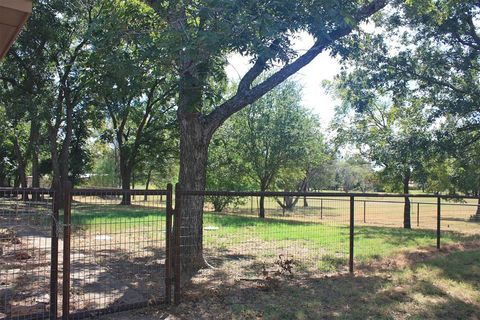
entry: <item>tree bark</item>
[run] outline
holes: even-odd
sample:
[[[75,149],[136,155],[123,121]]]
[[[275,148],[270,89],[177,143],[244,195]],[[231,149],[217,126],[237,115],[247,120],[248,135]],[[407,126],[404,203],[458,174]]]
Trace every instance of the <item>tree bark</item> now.
[[[154,169],[150,168],[147,175],[146,185],[145,189],[148,190],[149,188],[150,181],[151,179],[151,175],[153,170]],[[144,196],[144,201],[146,202],[148,201],[148,197],[146,193]]]
[[[208,149],[209,142],[211,137],[207,132],[201,116],[197,113],[185,112],[178,111],[178,115],[180,128],[180,159],[179,182],[180,190],[205,190],[206,184],[206,176]],[[204,196],[181,196],[178,200],[178,204],[180,208],[179,212],[181,216],[181,231],[182,235],[180,244],[182,252],[180,264],[181,264],[182,276],[184,280],[188,280],[201,268],[206,266],[203,256],[203,218]]]
[[[131,205],[131,195],[129,191],[130,191],[131,187],[131,168],[128,167],[130,166],[123,164],[122,166],[122,160],[121,162],[121,180],[123,194],[122,198],[121,205]]]
[[[32,188],[40,188],[39,159],[39,148],[40,128],[40,124],[38,119],[38,115],[33,115],[35,116],[31,119],[30,138],[29,152],[31,157],[31,162],[32,166],[31,170],[32,180]],[[39,196],[36,192],[32,196],[32,200],[37,201],[41,198]]]
[[[267,187],[267,181],[266,183],[263,179],[260,184],[260,189],[261,193],[259,201],[259,218],[265,219],[265,196],[262,194],[266,191]]]
[[[263,194],[260,196],[259,205],[259,218],[265,219],[265,196]],[[260,190],[263,192],[264,192],[264,190]]]
[[[410,199],[408,196],[405,196],[404,213],[404,228],[407,229],[411,229],[411,209]],[[403,193],[406,195],[410,194],[409,193],[410,172],[411,171],[409,171],[405,173],[405,174],[403,182]]]
[[[17,159],[17,171],[20,184],[22,188],[27,188],[28,186],[27,182],[26,167],[26,161],[22,153],[19,143],[18,139],[18,135],[16,135],[13,140],[14,144],[14,149],[15,155]]]
[[[60,146],[57,141],[59,138],[59,128],[62,121],[61,114],[56,114],[55,125],[50,125],[49,128],[50,148],[52,161],[53,175],[53,187],[59,200],[58,203],[58,208],[63,210],[64,202],[63,190],[69,178],[70,156],[70,146],[73,132],[73,109],[74,105],[69,101],[63,100],[65,103],[66,112],[65,121],[65,135]],[[67,93],[68,98],[71,97]],[[61,106],[62,101],[59,102]]]

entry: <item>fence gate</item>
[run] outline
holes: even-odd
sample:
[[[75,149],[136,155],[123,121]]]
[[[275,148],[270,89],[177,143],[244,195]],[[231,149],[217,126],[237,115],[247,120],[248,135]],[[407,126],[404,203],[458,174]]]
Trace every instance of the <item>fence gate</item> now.
[[[69,317],[80,318],[144,307],[150,305],[165,303],[170,301],[170,263],[168,257],[168,247],[170,243],[172,216],[172,189],[170,185],[166,190],[133,190],[65,189],[64,241],[63,254],[64,267],[63,272],[63,302],[62,312],[65,319]]]
[[[73,189],[68,184],[62,191],[62,197],[56,197],[54,191],[35,189],[0,189],[0,319],[58,319],[81,318],[171,302],[171,285],[173,276],[171,259],[172,227],[173,218],[171,185],[165,190],[135,190]]]
[[[34,319],[55,318],[57,306],[55,302],[57,290],[56,270],[59,264],[55,261],[58,235],[56,228],[54,209],[54,194],[51,190],[29,189],[0,189],[0,319]]]

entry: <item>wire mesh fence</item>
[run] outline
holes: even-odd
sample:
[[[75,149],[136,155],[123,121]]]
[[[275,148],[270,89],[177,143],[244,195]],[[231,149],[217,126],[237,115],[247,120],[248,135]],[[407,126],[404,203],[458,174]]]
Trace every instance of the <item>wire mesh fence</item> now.
[[[136,308],[164,302],[167,297],[166,278],[166,220],[167,200],[172,198],[171,190],[131,190],[71,189],[67,187],[62,190],[63,199],[55,198],[55,192],[50,190],[0,189],[0,319],[31,319],[82,318],[112,312]]]
[[[52,240],[57,236],[52,227],[54,223],[53,210],[53,201],[54,193],[47,190],[0,189],[0,319],[40,319],[47,318],[56,311],[51,309],[51,283],[56,279],[51,277],[52,259]]]
[[[117,190],[108,190],[80,189],[72,191],[70,250],[70,290],[69,311],[76,317],[130,309],[164,302],[165,296],[166,223],[166,210],[167,190],[146,191],[132,190],[127,191]]]
[[[259,273],[264,268],[275,265],[281,259],[295,261],[297,269],[306,271],[317,268],[328,270],[338,267],[347,267],[349,247],[349,198],[324,199],[317,197],[305,197],[295,196],[291,197],[265,196],[262,201],[259,196],[237,197],[237,206],[233,208],[228,207],[219,212],[214,210],[209,201],[215,201],[214,196],[210,196],[206,205],[204,217],[204,253],[206,261],[212,266],[217,267],[232,261],[241,263],[236,263],[239,272],[246,272]],[[259,218],[259,205],[260,201],[264,202],[265,218]]]
[[[0,319],[31,319],[80,318],[146,306],[170,301],[171,287],[174,283],[175,301],[179,302],[184,271],[210,266],[235,279],[270,278],[280,273],[304,276],[353,271],[354,265],[371,265],[375,261],[392,257],[405,250],[480,239],[479,199],[465,197],[409,196],[408,203],[403,195],[321,193],[184,191],[176,188],[174,211],[172,203],[174,197],[171,185],[165,190],[150,190],[63,189],[61,199],[51,190],[0,189]]]
[[[194,202],[205,196],[202,231],[204,260],[208,266],[227,271],[230,277],[250,278],[264,274],[266,268],[274,269],[286,261],[294,265],[296,273],[311,274],[352,271],[354,263],[364,266],[378,260],[387,259],[405,251],[426,247],[434,248],[438,245],[480,239],[480,224],[475,219],[478,206],[477,199],[439,197],[435,196],[413,196],[370,194],[296,193],[268,192],[206,192],[184,191],[180,196],[187,198],[186,202]],[[187,251],[195,240],[191,235],[190,221],[182,218],[182,239],[180,251]]]

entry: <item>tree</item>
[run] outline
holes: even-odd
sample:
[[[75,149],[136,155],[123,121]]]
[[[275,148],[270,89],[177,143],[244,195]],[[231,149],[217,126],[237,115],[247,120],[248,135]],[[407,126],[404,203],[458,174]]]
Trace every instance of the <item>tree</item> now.
[[[9,126],[7,121],[6,111],[4,107],[0,103],[0,132],[2,139],[0,139],[0,187],[11,186],[11,180],[15,173],[14,153],[13,146],[11,141],[8,137],[11,135]]]
[[[257,183],[260,191],[264,192],[273,186],[277,181],[284,190],[293,188],[292,183],[296,187],[310,165],[308,158],[312,140],[317,132],[318,123],[308,111],[300,105],[301,93],[300,87],[294,81],[286,81],[249,107],[233,117],[233,130],[237,135],[235,139],[237,143],[236,148],[245,162],[249,165],[251,178]],[[259,202],[259,218],[265,218],[264,196],[261,196]],[[288,209],[292,209],[294,204],[289,202]],[[319,134],[318,139],[323,139]]]
[[[357,38],[344,42],[342,48],[348,48],[348,61],[354,73],[364,73],[362,78],[351,77],[348,86],[357,89],[356,101],[366,104],[375,99],[375,94],[389,94],[396,100],[421,99],[424,106],[430,108],[432,121],[436,119],[440,123],[450,116],[455,118],[456,125],[449,128],[448,135],[458,135],[463,138],[467,131],[470,139],[478,140],[480,124],[478,114],[479,86],[480,42],[478,21],[480,17],[478,1],[420,0],[391,11],[376,19],[377,31],[379,27],[383,32],[366,33],[360,34]],[[424,161],[429,172],[416,179],[432,190],[455,190],[455,182],[446,176],[445,170],[456,171],[450,165],[456,162],[452,144],[448,143],[439,146],[447,149],[437,149],[434,157],[441,162]],[[463,141],[465,149],[469,150],[471,145],[467,140],[451,137],[458,142]]]
[[[53,185],[57,190],[58,199],[63,199],[62,194],[64,184],[71,177],[79,174],[88,157],[84,149],[86,140],[89,133],[87,122],[91,113],[89,96],[85,90],[87,83],[85,75],[89,69],[85,64],[91,49],[92,40],[99,31],[97,23],[100,16],[107,13],[105,5],[110,1],[78,0],[36,1],[32,17],[14,45],[2,67],[0,78],[10,92],[17,91],[21,101],[9,101],[15,110],[25,110],[24,122],[30,122],[30,133],[29,144],[23,154],[17,150],[16,155],[18,161],[24,165],[29,154],[32,159],[33,186],[39,186],[39,140],[48,141],[50,148],[50,161],[53,174]],[[75,161],[80,160],[80,166],[72,167],[72,151]],[[42,132],[42,126],[46,132]]]
[[[165,31],[172,41],[161,47],[172,55],[173,67],[177,71],[178,86],[177,113],[180,135],[180,162],[179,183],[182,190],[204,190],[206,183],[206,173],[209,144],[214,133],[230,116],[259,99],[310,62],[323,51],[356,28],[360,22],[382,9],[387,4],[387,0],[357,1],[316,1],[236,1],[214,0],[172,1],[148,0],[159,17],[167,17],[168,24]],[[204,197],[183,197],[180,203],[186,236],[182,238],[185,249],[181,263],[182,270],[187,278],[204,265],[202,239],[203,226],[202,213]],[[218,81],[225,78],[224,68],[227,58],[232,52],[252,56],[252,67],[242,78],[234,95],[227,99],[221,99],[217,86]],[[298,58],[291,47],[292,34],[304,30],[315,37],[315,44]],[[258,84],[253,85],[258,76],[271,67],[274,62],[281,62],[282,68]]]
[[[335,187],[341,189],[347,193],[354,189],[358,189],[364,192],[372,188],[372,181],[373,171],[370,164],[368,163],[360,157],[354,156],[343,160],[337,160],[335,163],[335,178],[337,186]]]
[[[35,5],[33,14],[26,28],[9,52],[7,58],[0,63],[0,96],[6,112],[6,120],[10,125],[9,131],[13,133],[15,156],[20,183],[23,187],[27,187],[26,179],[28,162],[31,160],[32,187],[39,187],[40,180],[39,173],[39,160],[41,133],[41,126],[45,124],[46,118],[42,110],[45,94],[49,89],[49,65],[51,61],[47,48],[47,44],[52,35],[51,17],[43,5]],[[26,131],[29,137],[20,140],[16,133]]]
[[[209,150],[207,173],[207,189],[221,191],[247,191],[253,184],[248,174],[250,168],[243,158],[242,153],[238,151],[237,134],[233,121],[229,121],[214,134]],[[214,206],[215,212],[222,212],[228,206],[237,206],[244,202],[242,198],[229,196],[212,196],[205,199]]]
[[[93,44],[96,49],[90,57],[91,74],[90,89],[95,96],[96,103],[106,114],[108,135],[115,140],[119,153],[119,161],[122,190],[130,190],[132,183],[132,176],[136,165],[141,159],[140,151],[146,142],[155,141],[162,144],[162,131],[171,125],[172,112],[175,106],[172,100],[174,86],[170,82],[170,74],[161,61],[163,55],[154,49],[162,43],[161,33],[152,31],[156,25],[161,23],[155,16],[151,8],[137,1],[112,1],[108,16],[103,16],[99,23],[103,26],[101,35],[94,39]],[[131,197],[127,192],[123,197],[122,204],[127,205],[131,204]],[[116,67],[120,64],[121,68]]]
[[[463,118],[448,116],[440,131],[439,135],[438,152],[437,161],[431,164],[429,168],[429,178],[427,186],[430,190],[445,191],[453,195],[458,192],[479,197],[477,210],[472,218],[477,221],[480,221],[480,165],[479,161],[480,157],[480,141],[476,138],[477,132],[463,129]]]
[[[322,171],[324,166],[327,165],[330,158],[328,155],[329,151],[322,132],[319,120],[313,114],[305,113],[302,128],[302,141],[296,147],[302,149],[303,157],[297,161],[296,165],[287,169],[283,168],[280,173],[275,184],[279,189],[287,191],[295,191],[304,192],[308,191],[312,182]],[[293,210],[299,200],[298,196],[293,197],[285,196],[282,201],[276,201],[285,210]],[[303,207],[308,207],[307,197],[303,197]]]
[[[428,110],[424,110],[421,101],[409,101],[402,105],[396,105],[387,101],[372,102],[368,105],[362,105],[362,109],[358,110],[352,102],[356,101],[350,87],[345,87],[345,82],[340,82],[340,94],[344,99],[344,105],[337,109],[336,117],[334,126],[337,127],[337,142],[344,145],[352,145],[359,150],[361,154],[381,168],[379,174],[387,189],[408,195],[410,191],[410,184],[416,175],[420,175],[424,170],[424,166],[429,153],[429,147],[432,141],[431,126],[428,120]],[[405,195],[404,218],[404,228],[411,228],[410,209],[410,202],[409,197]]]

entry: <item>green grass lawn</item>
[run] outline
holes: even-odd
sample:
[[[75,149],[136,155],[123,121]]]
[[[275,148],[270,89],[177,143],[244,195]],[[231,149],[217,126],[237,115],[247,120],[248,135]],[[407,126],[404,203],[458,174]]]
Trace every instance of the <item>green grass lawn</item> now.
[[[299,220],[295,216],[261,219],[252,216],[214,213],[205,213],[204,218],[204,247],[211,256],[238,254],[249,255],[251,259],[261,260],[278,257],[281,253],[293,253],[300,264],[305,262],[314,263],[320,270],[331,271],[337,267],[346,265],[348,257],[349,239],[349,228],[347,223],[334,220],[310,221]],[[165,230],[165,209],[134,206],[75,204],[72,213],[72,223],[75,230],[87,230],[94,234],[120,232],[147,232],[159,240],[158,233]],[[360,262],[392,256],[402,250],[428,246],[435,246],[436,242],[435,230],[414,229],[408,230],[401,228],[359,225],[355,229],[355,259]],[[450,232],[442,232],[442,243],[446,244],[455,242],[472,240],[479,236]]]
[[[349,249],[349,226],[345,224],[326,222],[308,222],[280,219],[260,219],[253,217],[225,215],[221,214],[206,214],[204,221],[206,226],[213,226],[219,229],[205,231],[205,247],[214,252],[220,249],[227,250],[238,247],[239,253],[248,253],[248,248],[240,244],[251,242],[251,251],[257,258],[276,257],[284,251],[295,253],[298,249],[302,249],[296,258],[302,260],[312,259],[317,261],[319,269],[330,271],[334,266],[346,265]],[[357,226],[355,230],[355,259],[360,262],[365,262],[371,259],[378,259],[392,256],[402,250],[436,246],[436,232],[432,230],[415,229],[409,230],[401,228],[366,226]],[[477,236],[448,231],[442,233],[441,243],[446,244],[477,239]],[[259,241],[265,245],[258,245]]]

